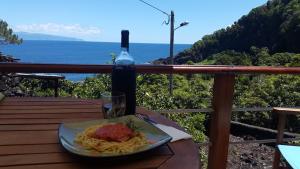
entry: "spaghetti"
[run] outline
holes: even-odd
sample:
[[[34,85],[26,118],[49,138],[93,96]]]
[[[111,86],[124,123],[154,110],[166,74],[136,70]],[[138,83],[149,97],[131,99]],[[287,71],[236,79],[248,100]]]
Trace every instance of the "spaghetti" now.
[[[99,129],[107,127],[109,125],[115,125],[112,123],[109,124],[95,125],[87,128],[76,136],[75,141],[76,142],[88,149],[93,149],[106,154],[121,154],[134,152],[134,151],[143,147],[149,144],[144,134],[140,132],[137,131],[136,130],[132,136],[124,141],[113,140],[109,140],[97,137],[95,137],[95,135]]]

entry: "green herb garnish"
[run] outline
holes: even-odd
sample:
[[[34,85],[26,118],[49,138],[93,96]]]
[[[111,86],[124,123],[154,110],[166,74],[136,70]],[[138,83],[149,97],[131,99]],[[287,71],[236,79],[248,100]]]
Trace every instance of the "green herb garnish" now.
[[[126,122],[126,126],[131,129],[135,131],[136,130],[139,128],[135,125],[133,120],[132,119],[128,119]]]

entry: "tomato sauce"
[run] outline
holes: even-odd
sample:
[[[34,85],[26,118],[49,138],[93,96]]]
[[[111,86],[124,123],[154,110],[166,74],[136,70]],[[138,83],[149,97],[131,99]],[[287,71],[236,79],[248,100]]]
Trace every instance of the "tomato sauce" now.
[[[125,125],[121,123],[116,123],[118,124],[111,124],[105,125],[97,129],[94,136],[95,138],[102,139],[108,141],[115,141],[119,142],[126,141],[134,136],[134,131]]]

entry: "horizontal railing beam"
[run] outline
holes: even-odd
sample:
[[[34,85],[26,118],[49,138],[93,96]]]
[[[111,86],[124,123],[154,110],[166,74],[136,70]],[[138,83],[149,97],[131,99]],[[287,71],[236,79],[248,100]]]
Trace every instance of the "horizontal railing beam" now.
[[[222,73],[229,74],[300,74],[300,67],[282,67],[260,66],[229,66],[207,65],[136,65],[137,72],[140,73],[170,74],[174,73],[183,74],[195,74],[199,73],[210,74],[218,74]],[[94,65],[72,64],[43,64],[21,63],[0,63],[0,72],[21,73],[111,73],[113,65]]]
[[[111,73],[112,67],[111,65],[94,65],[66,64],[39,64],[19,63],[0,63],[0,72],[19,73]]]
[[[261,140],[251,140],[235,141],[230,141],[229,143],[230,145],[245,144],[261,144],[276,143],[277,140],[275,139],[263,139]],[[283,138],[282,142],[283,141],[285,143],[292,141],[299,141],[300,139],[300,137],[295,137],[297,138]],[[212,144],[209,142],[200,142],[202,143],[197,143],[198,146],[209,146]]]
[[[209,113],[213,112],[213,109],[211,108],[203,108],[199,109],[170,109],[156,110],[153,111],[164,114],[169,113],[199,113],[197,112],[204,113]],[[232,109],[232,112],[245,112],[249,111],[254,112],[271,111],[273,110],[273,107],[255,107],[249,108],[237,107]],[[297,108],[295,107],[294,107],[292,108]]]
[[[12,76],[17,77],[27,78],[40,79],[45,79],[49,80],[56,79],[54,80],[59,79],[65,79],[65,76],[60,75],[46,74],[41,74],[25,73],[17,73]]]

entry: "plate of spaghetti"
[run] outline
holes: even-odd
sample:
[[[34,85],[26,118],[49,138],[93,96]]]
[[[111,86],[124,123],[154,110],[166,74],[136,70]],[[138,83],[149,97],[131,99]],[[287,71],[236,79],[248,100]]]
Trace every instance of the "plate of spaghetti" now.
[[[62,123],[59,128],[59,139],[62,146],[68,151],[75,154],[90,157],[114,157],[134,154],[150,150],[160,146],[169,142],[172,138],[167,134],[162,131],[158,128],[153,125],[138,118],[133,115],[125,116],[113,119],[106,119],[85,121],[70,123]]]

